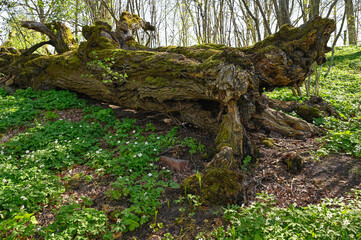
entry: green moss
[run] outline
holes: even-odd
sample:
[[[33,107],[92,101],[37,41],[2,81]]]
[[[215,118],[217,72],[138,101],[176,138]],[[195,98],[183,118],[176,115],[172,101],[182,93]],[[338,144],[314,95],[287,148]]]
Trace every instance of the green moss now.
[[[82,183],[82,179],[83,175],[81,173],[78,173],[74,174],[68,182],[68,186],[71,188],[76,188]]]
[[[166,86],[169,85],[169,81],[163,78],[159,77],[153,78],[155,77],[148,76],[145,80],[146,83],[148,83],[153,86],[157,88],[160,87]]]
[[[273,140],[268,138],[264,138],[261,142],[263,145],[269,148],[274,148],[274,144],[275,144]]]
[[[324,115],[321,110],[316,107],[307,105],[308,104],[303,104],[296,109],[296,113],[303,119],[309,122],[313,122],[313,119],[316,118],[324,117]]]
[[[225,146],[229,146],[230,141],[231,143],[232,131],[231,133],[232,126],[231,128],[232,124],[230,117],[228,115],[224,115],[223,118],[222,123],[220,127],[220,130],[216,138],[215,142],[218,150]]]
[[[135,24],[139,24],[141,20],[141,18],[136,14],[131,15],[129,12],[125,11],[123,11],[120,20],[121,22],[125,22],[128,25],[129,29],[132,29],[132,26]]]
[[[241,189],[241,185],[242,177],[238,172],[230,170],[226,168],[209,168],[201,176],[202,187],[200,190],[198,179],[196,175],[192,175],[183,181],[182,185],[188,193],[197,194],[201,196],[203,201],[208,204],[216,204],[223,205],[232,203],[236,202]]]
[[[188,47],[177,47],[175,46],[161,47],[156,50],[162,52],[167,52],[181,54],[188,58],[196,59],[202,61],[204,61],[212,57],[215,57],[215,59],[223,52],[224,45],[212,45],[208,44],[210,45],[199,45]]]
[[[317,28],[323,28],[326,26],[330,26],[334,25],[334,21],[330,19],[323,19],[319,17],[315,17],[315,21],[310,21],[298,28],[295,28],[288,24],[282,26],[278,32],[273,35],[270,35],[263,40],[264,41],[259,42],[252,46],[240,48],[238,49],[246,53],[254,53],[259,51],[263,48],[274,45],[277,46],[281,43],[287,43],[281,49],[287,49],[289,45],[298,45],[304,43],[306,38],[312,37],[312,33],[313,29],[317,32]],[[309,44],[313,44],[313,41],[306,41],[308,45]],[[265,52],[265,50],[262,51]]]

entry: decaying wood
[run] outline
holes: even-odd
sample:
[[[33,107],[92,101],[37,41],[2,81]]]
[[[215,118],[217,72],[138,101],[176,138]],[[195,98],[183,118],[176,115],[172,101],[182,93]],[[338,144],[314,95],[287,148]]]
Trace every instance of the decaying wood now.
[[[16,76],[14,84],[20,87],[31,87],[39,89],[61,88],[83,93],[93,98],[128,108],[163,112],[208,130],[215,135],[218,149],[230,147],[240,160],[248,155],[254,156],[252,141],[247,134],[250,130],[258,131],[264,129],[288,136],[310,136],[318,133],[318,129],[305,121],[278,112],[267,107],[261,96],[263,91],[269,91],[277,87],[301,85],[312,72],[312,66],[314,62],[321,64],[325,61],[325,53],[330,49],[325,45],[336,25],[333,20],[316,17],[300,27],[295,28],[285,24],[279,32],[249,48],[233,48],[222,45],[201,45],[190,47],[165,47],[149,50],[134,44],[131,49],[122,46],[115,33],[105,23],[83,28],[84,37],[88,40],[77,49],[52,56],[31,55],[26,57],[10,53],[4,48],[1,54],[0,71]],[[110,66],[112,72],[125,73],[129,76],[120,81],[108,70],[99,66],[99,61]]]
[[[50,40],[36,45],[25,51],[25,55],[29,55],[45,44],[51,44],[59,54],[61,54],[76,48],[78,47],[78,45],[70,31],[70,30],[64,23],[54,22],[46,24],[40,22],[28,21],[21,21],[21,26],[25,28],[31,29],[46,35],[48,36]]]

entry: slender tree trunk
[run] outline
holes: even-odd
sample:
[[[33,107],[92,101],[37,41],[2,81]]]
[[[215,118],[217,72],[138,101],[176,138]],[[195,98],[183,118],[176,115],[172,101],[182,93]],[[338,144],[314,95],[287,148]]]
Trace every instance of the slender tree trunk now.
[[[314,16],[319,16],[320,14],[320,0],[310,0],[310,7],[309,18],[312,18]]]
[[[289,5],[289,1],[287,0],[278,0],[279,4],[279,22],[280,20],[279,25],[281,26],[285,24],[289,24],[291,23],[290,18]]]
[[[355,24],[354,5],[352,0],[345,0],[345,5],[347,17],[347,22],[348,34],[349,44],[352,45],[357,45],[357,38]]]

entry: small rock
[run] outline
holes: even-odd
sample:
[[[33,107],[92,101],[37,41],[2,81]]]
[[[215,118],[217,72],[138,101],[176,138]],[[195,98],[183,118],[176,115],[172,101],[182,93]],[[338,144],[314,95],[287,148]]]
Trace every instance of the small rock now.
[[[10,79],[5,82],[6,87],[7,86],[10,86],[14,84],[15,82],[14,78],[15,80],[15,76],[12,76]]]
[[[188,169],[189,161],[187,160],[177,159],[170,157],[164,156],[160,156],[160,161],[168,165],[169,166],[173,169],[179,172],[184,171]]]
[[[160,236],[156,235],[151,235],[151,236],[146,239],[149,240],[161,240],[162,238]]]

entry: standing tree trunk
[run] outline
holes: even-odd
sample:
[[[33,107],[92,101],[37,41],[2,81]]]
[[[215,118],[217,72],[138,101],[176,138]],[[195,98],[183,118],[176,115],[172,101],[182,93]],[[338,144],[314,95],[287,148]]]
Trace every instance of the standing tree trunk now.
[[[310,7],[309,18],[312,18],[314,16],[319,16],[320,13],[319,9],[320,11],[320,0],[310,0]]]
[[[345,0],[345,5],[347,17],[347,24],[348,32],[349,44],[352,45],[357,45],[357,38],[355,24],[355,20],[354,5],[352,0]]]
[[[222,45],[202,45],[190,47],[163,47],[155,49],[129,50],[119,49],[119,45],[114,38],[118,34],[111,32],[106,23],[82,29],[88,42],[83,43],[77,51],[51,56],[32,55],[27,57],[11,53],[4,47],[0,53],[0,71],[15,77],[14,84],[20,87],[32,87],[36,89],[62,88],[80,92],[99,100],[129,108],[165,112],[209,131],[215,135],[218,151],[228,146],[237,157],[237,165],[242,164],[241,160],[248,155],[254,156],[253,145],[248,132],[263,129],[292,137],[298,136],[302,137],[317,134],[319,129],[302,120],[268,108],[262,97],[262,92],[266,90],[270,91],[277,87],[300,85],[312,72],[313,62],[320,64],[326,62],[325,53],[330,50],[326,46],[329,37],[335,26],[335,21],[316,17],[297,29],[288,25],[284,25],[279,32],[258,43],[251,47],[243,48],[233,48]],[[119,25],[131,30],[134,22],[122,17],[123,21]],[[128,77],[119,82],[117,73],[127,73]]]
[[[280,27],[285,24],[289,24],[291,23],[290,19],[289,10],[289,1],[287,0],[273,0],[274,5],[277,18],[279,27]]]

